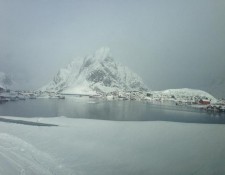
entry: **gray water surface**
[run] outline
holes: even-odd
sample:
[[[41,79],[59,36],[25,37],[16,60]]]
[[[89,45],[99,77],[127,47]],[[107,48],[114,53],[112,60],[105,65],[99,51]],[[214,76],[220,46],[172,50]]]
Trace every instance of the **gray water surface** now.
[[[72,98],[66,98],[65,100],[55,99],[30,99],[12,102],[8,102],[0,105],[0,115],[3,116],[31,117],[49,117],[64,116],[72,118],[77,118],[98,119],[102,120],[125,121],[170,121],[177,122],[200,123],[212,123],[225,124],[225,114],[219,114],[202,112],[199,110],[195,110],[190,108],[178,106],[171,106],[155,105],[148,103],[144,102],[132,101],[107,101],[91,99],[84,97],[81,98],[75,97]]]

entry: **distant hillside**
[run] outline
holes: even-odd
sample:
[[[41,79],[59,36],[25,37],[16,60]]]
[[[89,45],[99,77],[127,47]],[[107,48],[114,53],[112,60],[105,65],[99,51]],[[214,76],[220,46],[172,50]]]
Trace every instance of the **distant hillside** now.
[[[173,97],[172,96],[177,99],[185,99],[190,98],[188,99],[193,99],[197,97],[205,99],[208,99],[212,101],[212,102],[216,102],[218,100],[215,97],[208,93],[204,91],[195,89],[181,88],[183,89],[170,89],[162,91],[153,91],[153,94],[161,96],[169,97]]]
[[[10,89],[14,83],[10,77],[4,73],[2,72],[0,72],[0,88],[6,89]]]

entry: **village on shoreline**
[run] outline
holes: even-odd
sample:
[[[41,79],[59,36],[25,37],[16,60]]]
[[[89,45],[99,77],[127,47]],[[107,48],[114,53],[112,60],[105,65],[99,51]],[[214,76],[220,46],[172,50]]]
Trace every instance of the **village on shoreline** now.
[[[218,113],[225,113],[225,101],[223,98],[219,99],[214,98],[213,96],[203,91],[190,89],[184,88],[186,89],[177,89],[162,91],[116,91],[107,93],[85,94],[70,94],[53,92],[45,91],[14,91],[7,89],[0,89],[0,104],[5,103],[10,101],[14,101],[30,99],[44,98],[51,99],[63,99],[77,97],[87,97],[91,99],[97,100],[108,101],[127,101],[125,100],[140,101],[160,105],[183,106],[190,107],[194,109],[198,109],[209,112]]]

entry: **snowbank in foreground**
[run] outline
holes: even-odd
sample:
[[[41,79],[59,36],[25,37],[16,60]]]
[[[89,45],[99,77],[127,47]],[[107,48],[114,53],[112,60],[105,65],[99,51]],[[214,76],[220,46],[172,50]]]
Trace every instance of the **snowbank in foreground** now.
[[[0,122],[0,174],[8,175],[15,174],[72,174],[113,175],[152,174],[156,175],[171,174],[175,175],[196,174],[202,175],[221,174],[225,174],[225,129],[224,125],[202,124],[175,123],[171,122],[120,122],[82,119],[74,119],[61,117],[55,118],[19,118],[29,121],[46,123],[60,125],[57,127],[42,127]],[[15,117],[5,117],[3,118],[19,119]]]
[[[4,175],[11,174],[9,175],[24,174],[40,175],[44,174],[48,175],[55,174],[63,174],[63,170],[61,166],[56,164],[54,159],[52,159],[49,155],[45,153],[40,151],[30,144],[19,138],[15,136],[8,134],[4,133],[0,133],[0,174]]]

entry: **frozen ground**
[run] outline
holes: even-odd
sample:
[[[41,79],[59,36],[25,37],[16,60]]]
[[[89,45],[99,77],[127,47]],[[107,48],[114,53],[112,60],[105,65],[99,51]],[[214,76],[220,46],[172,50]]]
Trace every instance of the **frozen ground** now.
[[[225,125],[203,124],[196,124],[165,122],[121,122],[81,119],[74,119],[62,117],[55,118],[19,118],[22,120],[60,125],[51,127],[41,126],[34,126],[14,123],[0,122],[0,174],[9,175],[25,174],[30,175],[36,174],[40,175],[45,174],[61,174],[65,175],[69,174],[100,175],[132,175],[141,174],[166,175],[170,174],[175,175],[190,175],[194,174],[203,175],[220,175],[225,174]],[[19,119],[15,117],[3,117],[9,119]]]

